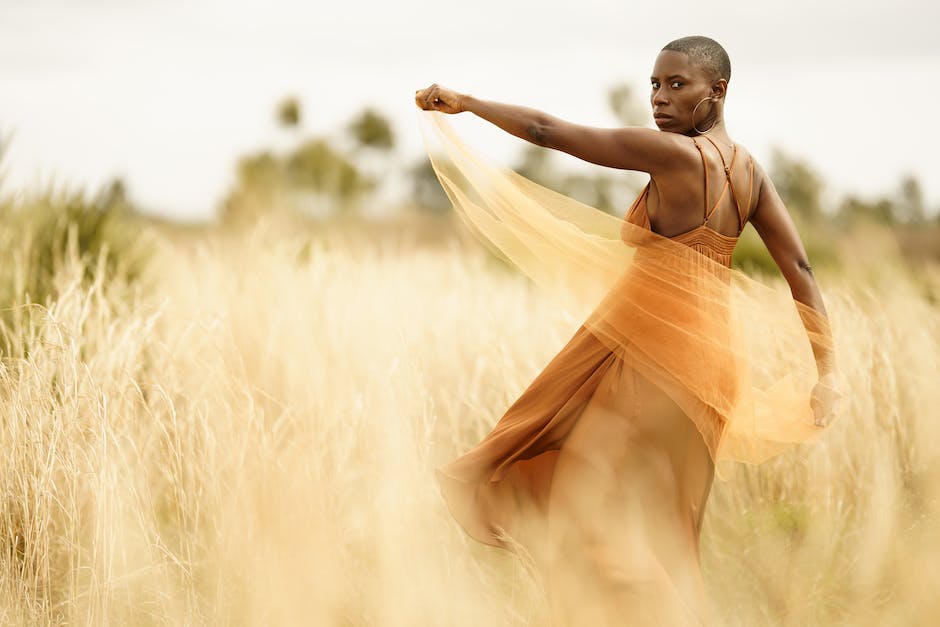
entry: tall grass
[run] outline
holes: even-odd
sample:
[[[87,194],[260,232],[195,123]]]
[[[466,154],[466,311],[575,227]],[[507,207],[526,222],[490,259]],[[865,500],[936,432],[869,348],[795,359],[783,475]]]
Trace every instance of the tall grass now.
[[[504,552],[470,541],[451,519],[437,491],[431,468],[477,442],[579,324],[518,277],[490,266],[482,253],[457,247],[394,251],[262,225],[247,236],[207,235],[185,245],[159,239],[150,291],[134,291],[120,273],[86,273],[91,260],[72,253],[55,272],[55,298],[43,304],[23,304],[2,335],[7,348],[0,370],[0,495],[0,623],[182,625],[539,625],[546,621],[544,599],[529,572]],[[757,468],[743,467],[734,481],[714,486],[704,525],[703,564],[718,625],[928,624],[940,604],[934,592],[940,554],[936,408],[940,406],[940,313],[926,294],[940,285],[940,275],[911,277],[897,264],[874,275],[820,276],[850,387],[846,412],[822,441]]]

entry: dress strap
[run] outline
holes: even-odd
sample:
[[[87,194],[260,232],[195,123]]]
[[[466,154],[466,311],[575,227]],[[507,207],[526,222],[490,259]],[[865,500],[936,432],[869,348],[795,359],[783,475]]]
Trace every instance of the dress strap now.
[[[750,210],[752,198],[753,184],[754,162],[753,157],[749,155],[749,187],[748,200],[744,210],[744,215],[741,216],[740,223],[740,230],[743,230],[747,215]]]
[[[706,220],[717,208],[724,195],[725,190],[730,187],[732,195],[739,218],[739,231],[743,228],[741,225],[741,214],[740,205],[731,179],[731,175],[736,159],[738,153],[737,144],[732,144],[733,148],[733,154],[730,164],[726,162],[723,155],[715,142],[707,135],[703,135],[715,148],[719,155],[725,172],[725,181],[722,188],[722,191],[711,211],[707,213]]]
[[[692,140],[699,152],[703,163],[704,181],[704,219],[703,224],[706,222],[709,216],[708,203],[708,170],[706,158],[701,146],[693,136]]]

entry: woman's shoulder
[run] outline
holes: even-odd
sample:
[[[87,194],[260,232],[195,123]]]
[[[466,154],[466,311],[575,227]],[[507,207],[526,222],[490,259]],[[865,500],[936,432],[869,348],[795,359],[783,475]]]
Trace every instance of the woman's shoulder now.
[[[753,176],[753,184],[756,186],[766,178],[766,173],[764,168],[760,162],[747,146],[729,137],[729,139],[735,153],[735,163],[732,168],[736,171],[743,171],[749,177]],[[701,138],[689,138],[694,140],[700,144],[709,142],[702,142]]]
[[[736,142],[735,144],[741,153],[740,157],[743,157],[740,162],[748,171],[748,177],[751,178],[755,191],[760,189],[760,186],[767,177],[766,171],[757,157],[745,146]]]

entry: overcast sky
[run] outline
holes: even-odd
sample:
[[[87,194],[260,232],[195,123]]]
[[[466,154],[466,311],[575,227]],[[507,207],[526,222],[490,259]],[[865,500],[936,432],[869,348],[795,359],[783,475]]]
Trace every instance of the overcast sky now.
[[[364,106],[375,105],[393,120],[402,158],[417,159],[424,151],[413,102],[414,91],[435,82],[478,97],[532,106],[572,121],[599,126],[617,124],[606,104],[606,90],[624,80],[647,98],[651,65],[664,43],[687,34],[715,37],[728,51],[733,65],[725,116],[730,135],[766,162],[774,144],[805,158],[826,176],[831,198],[848,190],[866,194],[890,193],[904,173],[918,174],[931,206],[940,205],[940,43],[935,31],[940,21],[940,3],[921,0],[760,3],[722,0],[632,3],[621,0],[537,1],[475,0],[467,2],[271,0],[0,0],[0,132],[16,132],[5,162],[7,189],[38,184],[50,178],[92,188],[114,176],[125,177],[132,199],[147,210],[180,219],[208,219],[232,180],[236,156],[256,149],[288,145],[272,117],[278,100],[291,93],[301,98],[306,133],[334,133]],[[452,118],[469,143],[509,165],[524,143],[466,112]]]

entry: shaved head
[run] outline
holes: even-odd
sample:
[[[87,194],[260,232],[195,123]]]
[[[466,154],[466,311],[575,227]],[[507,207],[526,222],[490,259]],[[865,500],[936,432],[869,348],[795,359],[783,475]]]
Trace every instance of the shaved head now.
[[[705,36],[687,36],[675,40],[664,46],[662,50],[669,50],[684,53],[688,56],[690,61],[704,70],[711,80],[716,80],[723,78],[730,82],[731,67],[728,55],[724,48],[717,42]]]

